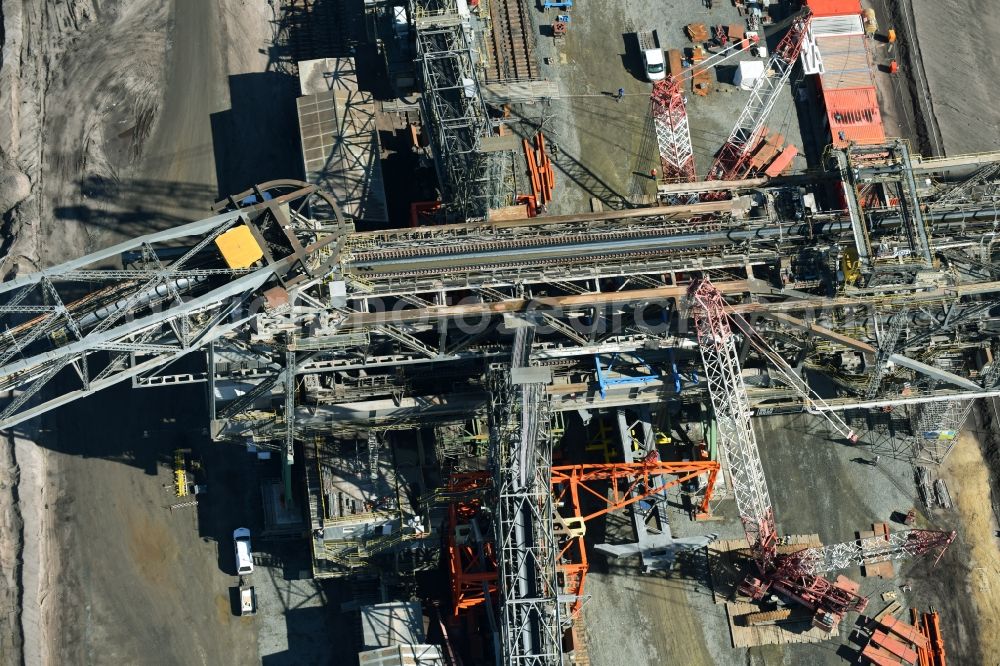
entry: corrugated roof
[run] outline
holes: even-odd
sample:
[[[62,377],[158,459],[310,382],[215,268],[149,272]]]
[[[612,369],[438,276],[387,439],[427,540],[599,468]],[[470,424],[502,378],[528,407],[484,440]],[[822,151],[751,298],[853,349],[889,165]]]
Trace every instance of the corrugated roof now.
[[[860,14],[851,14],[846,16],[840,15],[814,18],[810,25],[810,32],[815,37],[821,37],[845,35],[864,34],[862,18]]]
[[[360,609],[365,649],[388,647],[396,645],[409,645],[423,643],[425,636],[422,617],[422,604],[418,601],[411,602],[394,602],[363,606]]]
[[[824,89],[823,94],[833,145],[839,148],[852,143],[865,145],[885,143],[885,132],[878,104],[876,89],[872,86],[860,88],[848,89]]]
[[[388,219],[382,174],[378,137],[375,125],[375,104],[372,95],[367,92],[336,89],[330,91],[301,97],[297,99],[300,136],[306,180],[333,195],[343,213],[354,218],[375,222],[384,222]]]
[[[807,4],[812,11],[813,15],[818,17],[853,14],[860,14],[862,11],[860,0],[807,0]]]
[[[838,88],[857,88],[875,85],[869,57],[867,41],[863,35],[846,35],[842,36],[819,37],[815,40],[822,64],[821,85],[824,90]]]

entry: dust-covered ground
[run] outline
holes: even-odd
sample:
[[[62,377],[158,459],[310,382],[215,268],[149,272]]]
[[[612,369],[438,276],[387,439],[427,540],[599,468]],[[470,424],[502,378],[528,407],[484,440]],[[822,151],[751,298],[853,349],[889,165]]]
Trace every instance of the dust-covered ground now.
[[[81,181],[93,174],[116,178],[115,158],[107,145],[121,133],[126,138],[131,157],[118,163],[125,169],[141,155],[142,143],[155,122],[156,90],[160,83],[165,49],[167,6],[156,1],[124,3],[83,0],[61,3],[32,0],[2,0],[3,47],[0,65],[0,212],[3,216],[4,257],[0,261],[0,271],[6,277],[82,253],[91,247],[90,236],[77,225],[62,222],[61,209],[65,202],[81,196]],[[36,434],[28,431],[4,438],[4,482],[0,491],[5,527],[0,538],[0,556],[6,565],[0,645],[5,656],[37,663],[51,661],[46,629],[54,623],[52,583],[58,574],[58,557],[48,538],[54,528],[51,499],[58,491],[50,458],[25,438]],[[123,122],[111,124],[112,114]],[[19,615],[18,600],[26,611]]]
[[[242,82],[242,118],[258,115],[272,127],[247,131],[252,146],[268,131],[286,139],[287,132],[274,132],[275,118],[294,121],[294,78],[271,72],[274,9],[270,3],[241,0],[0,0],[2,53],[0,64],[0,213],[4,222],[0,269],[4,279],[91,252],[122,239],[205,216],[219,193],[215,154],[225,153],[230,163],[267,164],[284,176],[294,177],[295,151],[282,148],[292,159],[247,159],[232,106],[234,81]],[[81,408],[6,434],[0,443],[0,662],[10,663],[250,663],[258,658],[253,625],[231,614],[227,592],[232,580],[228,559],[233,516],[169,512],[170,452],[182,442],[205,440],[199,429],[191,433],[189,417],[204,419],[197,390],[185,401],[143,391],[133,397],[124,386],[127,398],[111,393],[86,400]],[[257,175],[245,167],[238,177],[248,179]]]
[[[779,534],[817,534],[825,545],[851,540],[874,522],[889,521],[894,532],[904,526],[893,520],[912,507],[917,508],[919,528],[960,530],[960,537],[935,567],[933,556],[896,564],[897,575],[894,579],[862,578],[856,567],[842,573],[862,584],[861,593],[869,597],[871,614],[885,606],[880,594],[893,591],[906,607],[939,608],[951,658],[957,663],[981,663],[977,610],[962,597],[948,592],[958,586],[966,590],[970,550],[993,540],[991,532],[979,533],[963,521],[961,510],[925,512],[919,501],[909,460],[882,455],[878,466],[865,463],[874,456],[869,448],[853,446],[830,432],[820,415],[799,414],[754,419],[755,431]],[[586,587],[590,596],[583,613],[593,663],[599,666],[681,664],[704,666],[778,665],[830,665],[855,662],[859,647],[851,635],[859,615],[851,613],[841,623],[838,633],[823,643],[732,649],[724,606],[714,603],[704,553],[684,557],[675,571],[642,575],[636,558],[612,560],[594,552]],[[724,539],[740,539],[743,531],[732,499],[720,502],[710,523],[692,523],[679,508],[672,518],[673,533],[679,536],[713,533]],[[961,484],[947,477],[959,502],[972,502],[981,489],[970,479]],[[956,450],[956,462],[978,452],[974,438]],[[609,525],[627,521],[623,516],[607,519]],[[619,531],[628,539],[631,528]]]
[[[994,46],[1000,39],[1000,11],[995,0],[911,0],[913,17],[928,88],[930,107],[940,134],[943,151],[949,155],[1000,150],[1000,107],[996,102],[997,79],[1000,74],[1000,54]]]
[[[737,24],[742,20],[732,2],[665,2],[661,0],[629,0],[625,2],[589,2],[586,11],[574,13],[567,36],[557,42],[548,36],[552,12],[539,12],[532,5],[532,17],[538,29],[537,47],[543,75],[559,85],[559,96],[541,108],[531,109],[527,113],[545,117],[543,129],[552,150],[557,181],[550,213],[567,214],[590,210],[593,201],[606,208],[620,208],[650,203],[654,197],[656,180],[650,170],[661,170],[654,124],[650,111],[651,83],[645,79],[636,37],[638,31],[654,30],[663,49],[680,49],[692,46],[683,28],[687,23],[702,22],[708,25]],[[695,172],[704,178],[716,154],[727,139],[749,95],[732,84],[737,61],[751,58],[743,52],[712,71],[710,95],[692,94],[690,82],[685,85]],[[790,85],[780,93],[767,125],[771,131],[781,133],[789,143],[804,147]],[[795,170],[805,169],[806,159],[799,156],[792,165]],[[619,87],[626,93],[620,102],[615,99]]]
[[[1000,646],[1000,535],[1000,427],[1000,415],[997,399],[984,400],[967,425],[968,429],[946,462],[941,475],[947,480],[961,523],[960,551],[964,557],[957,564],[963,575],[957,580],[958,584],[945,591],[951,604],[964,606],[974,618],[974,622],[964,623],[961,618],[950,618],[943,615],[944,629],[963,644],[976,645],[978,653],[969,651],[979,661],[967,663],[993,663]],[[953,566],[956,562],[942,563]]]

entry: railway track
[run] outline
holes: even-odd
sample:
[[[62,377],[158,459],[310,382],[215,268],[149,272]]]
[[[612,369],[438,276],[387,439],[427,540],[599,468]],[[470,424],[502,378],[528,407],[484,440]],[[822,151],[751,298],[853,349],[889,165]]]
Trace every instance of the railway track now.
[[[489,7],[491,18],[491,28],[489,40],[490,62],[486,70],[486,82],[499,82],[529,80],[537,77],[537,66],[535,60],[530,20],[522,0],[489,0]]]
[[[706,256],[704,251],[659,248],[642,251],[627,251],[606,253],[585,257],[586,263],[596,263],[618,259],[626,259],[637,261],[667,257],[679,259],[687,257]],[[442,273],[440,267],[394,271],[364,270],[368,267],[360,266],[349,271],[368,280],[389,277],[398,278],[407,277],[438,276]],[[486,273],[492,271],[514,267],[524,262],[517,259],[507,261],[485,262],[454,267],[449,272],[456,274],[474,272]],[[530,268],[564,266],[582,262],[585,258],[575,254],[574,256],[532,260]],[[713,255],[728,251],[738,251],[739,245],[734,243],[712,249]]]

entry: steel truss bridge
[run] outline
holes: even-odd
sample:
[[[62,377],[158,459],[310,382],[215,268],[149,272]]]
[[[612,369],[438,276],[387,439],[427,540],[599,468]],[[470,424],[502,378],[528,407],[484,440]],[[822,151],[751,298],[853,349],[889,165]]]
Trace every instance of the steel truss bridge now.
[[[940,460],[974,399],[1000,395],[1000,365],[993,362],[1000,290],[995,244],[1000,217],[1000,155],[921,161],[901,141],[882,146],[831,152],[811,187],[825,206],[813,207],[797,185],[736,183],[725,200],[597,213],[368,232],[357,231],[325,194],[299,181],[271,181],[219,203],[213,217],[133,240],[0,285],[0,385],[10,396],[0,409],[0,426],[12,428],[59,406],[128,379],[136,387],[208,383],[212,437],[275,447],[289,470],[298,439],[324,434],[465,421],[473,414],[490,419],[499,508],[506,655],[519,663],[552,663],[560,648],[554,628],[566,620],[565,606],[554,601],[552,546],[548,541],[548,413],[569,410],[657,403],[673,398],[707,399],[700,359],[687,290],[700,277],[709,276],[732,312],[740,314],[808,380],[822,374],[837,391],[816,404],[780,378],[747,391],[756,414],[777,410],[869,410],[908,405],[916,430],[913,449]],[[262,255],[252,264],[235,268],[218,249],[220,236],[244,226]],[[614,356],[613,380],[646,377],[643,382],[599,382],[598,369]],[[925,432],[934,414],[950,413],[951,433]],[[764,359],[744,343],[743,367],[764,367]]]

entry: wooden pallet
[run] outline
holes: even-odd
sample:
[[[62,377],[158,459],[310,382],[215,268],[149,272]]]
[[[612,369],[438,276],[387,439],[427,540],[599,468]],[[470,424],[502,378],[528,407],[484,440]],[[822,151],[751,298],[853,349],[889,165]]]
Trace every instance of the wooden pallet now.
[[[745,539],[736,539],[732,540],[719,540],[712,543],[707,547],[707,555],[713,590],[713,599],[716,604],[737,600],[736,589],[746,574],[750,556],[748,545]],[[808,535],[792,535],[785,538],[785,543],[777,548],[779,553],[790,553],[806,548],[821,547],[822,545],[817,534]]]
[[[589,644],[587,639],[586,632],[581,619],[578,618],[573,620],[571,629],[574,649],[573,652],[573,664],[576,666],[590,666],[591,662],[589,655]]]
[[[902,604],[898,601],[893,601],[888,605],[873,618],[877,622],[881,622],[884,617],[893,616],[902,608]]]
[[[782,645],[794,643],[818,643],[836,636],[811,625],[811,618],[800,621],[765,625],[743,626],[743,616],[759,612],[759,608],[755,604],[736,602],[726,602],[727,621],[729,626],[733,648],[754,647],[764,645]]]
[[[871,564],[866,564],[861,567],[862,575],[866,577],[878,577],[884,579],[889,579],[894,577],[895,573],[892,561],[885,561]],[[858,534],[860,539],[865,539],[878,536],[884,539],[888,540],[889,529],[887,523],[874,523],[872,531],[860,531]]]

